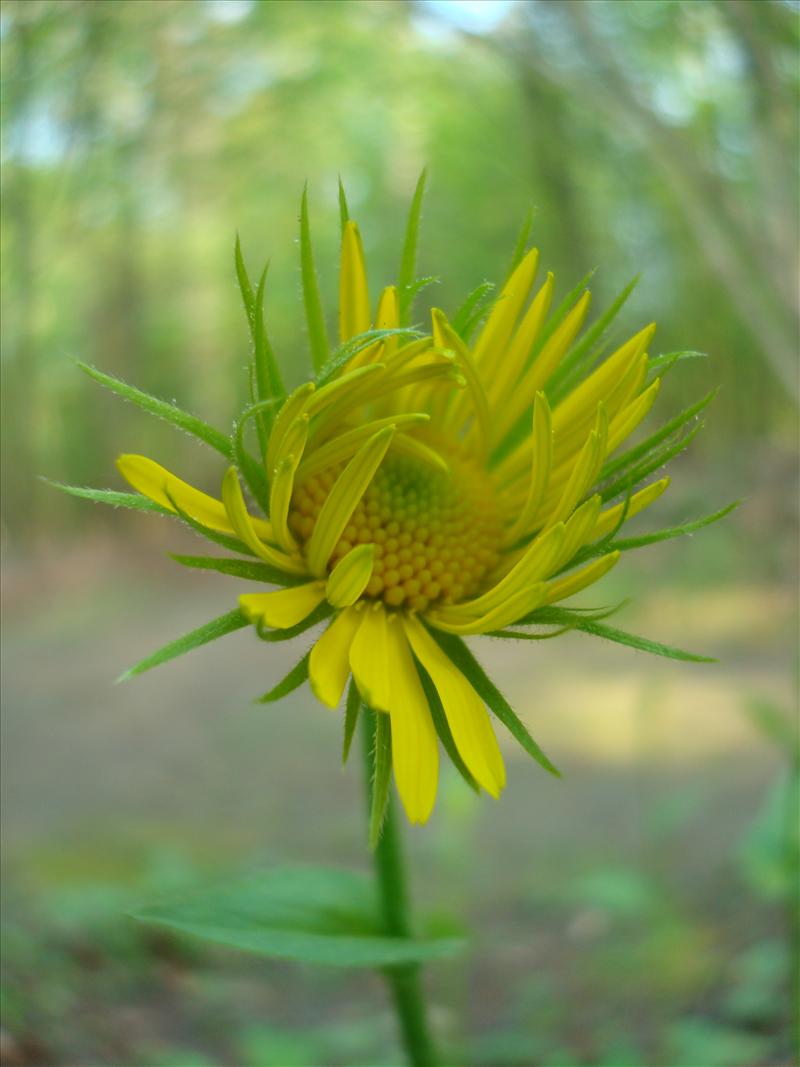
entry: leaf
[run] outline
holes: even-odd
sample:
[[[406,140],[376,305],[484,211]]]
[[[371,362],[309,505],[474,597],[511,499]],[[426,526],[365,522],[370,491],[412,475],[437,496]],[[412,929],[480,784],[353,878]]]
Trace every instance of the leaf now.
[[[252,288],[242,255],[240,240],[237,232],[234,253],[236,274],[251,333],[254,329],[255,307],[255,299]]]
[[[345,226],[350,217],[345,191],[341,176],[339,176],[338,183],[338,193],[340,217],[340,226],[343,234]]]
[[[464,763],[455,744],[438,692],[427,673],[415,659],[418,674],[426,696],[436,732],[451,762],[469,787],[476,793],[480,793],[480,786]]]
[[[361,697],[355,682],[351,679],[348,689],[345,712],[342,761],[344,765],[347,761],[358,721],[361,708]]]
[[[78,360],[78,367],[95,381],[151,414],[166,421],[206,443],[227,458],[232,460],[232,453],[230,441],[226,436],[196,416],[184,411],[173,404],[166,402]]]
[[[513,251],[510,263],[503,286],[504,287],[523,258],[525,254],[532,226],[534,215],[534,208],[530,207],[526,215],[517,237]]]
[[[423,169],[418,180],[409,210],[398,277],[399,324],[403,326],[408,324],[414,294],[411,288],[414,282],[421,211],[427,174],[427,170]]]
[[[300,250],[302,287],[308,334],[314,369],[317,373],[329,357],[329,348],[324,316],[313,254],[308,214],[307,182],[302,193],[300,220]]]
[[[456,636],[430,628],[433,637],[459,670],[465,675],[481,698],[491,709],[527,753],[545,769],[556,777],[560,777],[560,773],[533,739],[525,726],[485,672],[462,639]]]
[[[662,467],[678,454],[685,450],[703,427],[705,423],[699,422],[687,433],[674,441],[652,451],[645,457],[644,461],[628,469],[617,479],[603,488],[600,495],[603,502],[607,502],[623,492],[629,492],[643,482],[650,474]]]
[[[147,671],[210,642],[252,624],[238,609],[213,620],[164,646],[124,672],[117,681],[121,682]]]
[[[571,628],[642,651],[663,657],[682,661],[710,663],[717,662],[716,659],[692,653],[648,639],[604,624],[595,620],[580,616],[576,617],[570,610],[550,607],[544,609],[538,609],[520,621],[522,625],[568,622]]]
[[[244,877],[230,884],[194,892],[178,900],[148,906],[135,913],[135,918],[255,954],[299,962],[340,966],[385,968],[427,962],[450,957],[461,949],[464,942],[454,939],[419,940],[383,935],[378,905],[372,880],[361,873],[335,868],[283,867]]]
[[[277,362],[268,337],[264,322],[264,303],[265,285],[269,264],[266,264],[260,278],[255,300],[253,327],[254,359],[256,394],[259,401],[281,402],[285,397],[285,391]],[[264,437],[268,438],[273,418],[272,408],[265,408],[262,420],[264,427]]]
[[[62,483],[40,476],[40,480],[46,484],[74,497],[107,504],[113,507],[120,507],[145,512],[150,512],[175,518],[174,514],[166,508],[137,493],[122,492],[108,489],[98,489],[73,486]]]
[[[388,804],[392,762],[391,749],[391,730],[389,716],[381,712],[372,712],[374,719],[374,742],[372,754],[372,763],[373,771],[371,781],[369,828],[369,844],[371,849],[375,849],[380,839]]]
[[[259,440],[262,450],[262,456],[266,457],[266,428],[261,424],[260,415],[267,411],[273,411],[278,402],[277,398],[255,402],[244,410],[235,422],[231,439],[234,460],[250,491],[266,516],[269,514],[269,501],[270,487],[263,459],[259,463],[246,448],[244,440],[244,432],[247,421],[255,417],[263,433],[259,434]]]
[[[299,584],[307,580],[305,577],[290,575],[266,563],[246,560],[169,553],[170,557],[181,565],[190,568],[216,571],[222,574],[273,585],[288,586]]]
[[[418,329],[408,328],[374,329],[363,332],[348,340],[334,350],[327,362],[320,370],[315,380],[318,386],[325,384],[358,352],[376,342],[389,337],[411,337],[418,339],[425,336]]]
[[[577,379],[587,371],[586,364],[593,348],[613,321],[638,283],[640,276],[636,275],[620,293],[609,307],[586,332],[563,360],[548,384],[546,390],[549,399],[553,405],[571,390]]]
[[[331,605],[323,601],[308,617],[292,627],[285,629],[268,629],[261,623],[256,624],[256,630],[260,639],[270,643],[282,642],[290,640],[309,629],[330,616],[334,612]]]
[[[707,354],[699,351],[691,350],[683,350],[659,355],[649,360],[648,369],[659,371],[662,377],[677,363],[687,360],[702,359],[707,358]]]
[[[253,556],[256,555],[249,547],[234,537],[214,530],[197,521],[180,508],[173,498],[167,494],[178,517],[188,526],[205,539],[235,553]]]
[[[678,431],[689,421],[707,407],[716,395],[717,390],[712,390],[697,402],[685,408],[642,442],[606,463],[600,473],[600,479],[605,479],[620,470],[625,468],[654,451],[657,446]]]
[[[451,322],[451,326],[455,331],[466,343],[469,339],[470,333],[470,324],[476,322],[475,313],[478,308],[478,317],[486,312],[484,305],[488,297],[495,288],[494,282],[484,281],[477,286],[466,298],[455,314]]]
[[[275,702],[298,688],[308,679],[310,653],[310,649],[302,658],[289,672],[286,676],[269,691],[254,702],[261,704]]]

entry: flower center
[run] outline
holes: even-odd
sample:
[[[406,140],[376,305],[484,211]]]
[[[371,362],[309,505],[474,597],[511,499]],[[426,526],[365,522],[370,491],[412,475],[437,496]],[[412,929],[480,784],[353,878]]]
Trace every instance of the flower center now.
[[[446,475],[417,459],[391,453],[385,459],[361,499],[331,556],[329,570],[357,544],[374,543],[375,551],[373,573],[364,595],[392,606],[424,611],[433,602],[454,603],[477,592],[484,577],[495,567],[500,558],[501,523],[493,486],[486,472],[472,460],[452,453],[447,456],[452,472]],[[289,526],[302,545],[311,536],[323,504],[344,465],[339,464],[307,479],[294,490],[289,516]]]

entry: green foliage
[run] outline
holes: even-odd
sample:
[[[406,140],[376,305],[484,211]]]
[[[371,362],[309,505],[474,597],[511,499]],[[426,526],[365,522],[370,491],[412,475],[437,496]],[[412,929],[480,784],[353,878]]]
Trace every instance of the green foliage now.
[[[472,684],[478,694],[526,752],[547,771],[555,776],[560,778],[560,773],[533,739],[525,726],[475,658],[463,640],[456,636],[432,628],[430,632],[439,645]]]
[[[142,673],[237,630],[250,625],[249,620],[237,609],[213,620],[164,646],[124,672],[117,681],[124,681]]]
[[[310,649],[281,681],[261,697],[256,699],[256,703],[271,703],[279,700],[301,686],[308,679],[309,671]]]
[[[478,285],[468,295],[458,309],[451,323],[454,329],[465,342],[469,341],[474,330],[477,325],[488,311],[487,300],[495,288],[494,283],[486,281]]]
[[[370,848],[374,850],[377,846],[383,827],[389,801],[392,763],[391,750],[391,728],[388,714],[369,710],[374,729],[372,745],[372,776],[370,792],[370,804],[368,836]]]
[[[72,486],[42,477],[41,480],[48,485],[77,498],[103,503],[115,508],[120,507],[138,511],[149,512],[174,517],[172,512],[160,505],[137,493],[123,492],[112,490]]]
[[[341,869],[305,867],[284,867],[267,871],[212,889],[196,892],[176,901],[148,906],[135,913],[135,918],[223,945],[274,958],[341,967],[384,968],[444,959],[459,951],[462,943],[453,939],[425,941],[383,936],[373,885],[367,876]]]
[[[264,562],[234,559],[223,557],[209,557],[169,553],[171,558],[185,567],[197,569],[212,570],[222,574],[236,577],[251,581],[263,582],[274,585],[287,586],[300,584],[306,579],[291,575]]]
[[[504,283],[506,283],[522,260],[526,252],[531,231],[535,212],[533,207],[530,207],[524,219],[517,237],[512,254],[510,263],[506,275]]]
[[[325,364],[329,355],[329,348],[325,324],[325,320],[314,261],[308,214],[307,183],[303,191],[300,216],[300,251],[302,288],[308,334],[314,370],[318,372]],[[340,183],[340,191],[343,197],[343,190]]]
[[[520,621],[519,625],[550,624],[564,625],[576,630],[636,649],[666,658],[699,663],[715,663],[716,659],[692,653],[645,638],[610,626],[566,608],[551,607],[538,608]],[[526,635],[518,633],[505,633],[501,631],[496,636],[507,636],[525,640]]]
[[[343,765],[347,761],[357,725],[362,704],[360,694],[354,680],[350,680],[347,693],[344,723],[342,759]]]
[[[77,366],[94,380],[118,395],[159,418],[194,436],[219,452],[228,459],[232,458],[230,442],[226,436],[196,416],[184,411],[173,404],[166,402],[97,369],[79,361]]]
[[[372,329],[359,334],[340,345],[331,355],[327,362],[320,370],[316,378],[317,385],[321,386],[328,383],[344,365],[350,361],[358,352],[385,338],[396,337],[403,339],[419,339],[425,335],[414,328],[401,328],[392,329]]]
[[[467,768],[458,751],[437,690],[427,673],[419,662],[415,661],[421,683],[424,689],[433,722],[438,736],[449,759],[467,785],[476,793],[480,793],[480,786]]]
[[[398,277],[399,325],[408,326],[414,293],[417,251],[422,205],[428,170],[423,169],[419,177],[411,203],[408,216]]]

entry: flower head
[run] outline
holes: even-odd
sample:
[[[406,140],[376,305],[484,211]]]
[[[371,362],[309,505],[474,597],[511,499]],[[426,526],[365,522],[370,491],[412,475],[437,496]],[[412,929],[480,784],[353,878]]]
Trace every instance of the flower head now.
[[[686,443],[680,428],[703,406],[698,404],[625,453],[619,449],[649,414],[670,358],[650,359],[651,324],[604,356],[603,333],[616,307],[581,337],[591,298],[582,285],[553,312],[553,274],[537,281],[538,251],[522,255],[487,310],[487,286],[480,287],[452,318],[434,308],[429,333],[407,327],[423,175],[412,209],[399,283],[371,296],[360,236],[343,203],[337,349],[329,352],[312,254],[305,194],[301,214],[302,281],[316,376],[286,396],[262,321],[263,280],[254,294],[237,247],[237,268],[254,340],[253,402],[241,415],[230,439],[153,399],[92,370],[107,385],[191,430],[231,459],[218,500],[198,491],[145,456],[121,455],[118,469],[149,507],[179,516],[201,533],[237,552],[238,560],[180,557],[179,561],[278,584],[276,590],[247,592],[239,598],[239,610],[194,633],[134,671],[250,622],[265,640],[281,639],[325,623],[308,654],[265,699],[282,695],[307,679],[318,700],[335,709],[352,679],[345,723],[349,737],[361,700],[388,720],[395,780],[410,822],[427,821],[436,796],[440,742],[467,781],[497,797],[505,785],[505,769],[486,705],[542,765],[554,769],[462,641],[463,636],[484,634],[529,639],[555,635],[529,627],[576,628],[669,655],[699,659],[610,628],[595,616],[557,606],[607,574],[625,549],[678,534],[716,518],[624,542],[615,538],[622,523],[658,500],[670,479],[647,477]],[[258,443],[258,456],[246,446],[250,429]]]

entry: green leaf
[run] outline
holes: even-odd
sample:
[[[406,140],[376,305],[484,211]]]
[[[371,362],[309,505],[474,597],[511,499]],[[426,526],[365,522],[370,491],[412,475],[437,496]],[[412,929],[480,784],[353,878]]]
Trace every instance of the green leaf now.
[[[292,627],[284,629],[267,629],[262,623],[256,624],[256,630],[260,639],[270,643],[283,642],[294,638],[330,616],[333,612],[333,608],[327,602],[323,602],[304,620]]]
[[[324,367],[322,367],[315,380],[318,386],[325,384],[358,352],[376,342],[389,337],[406,337],[418,339],[424,336],[418,329],[410,328],[372,329],[359,334],[340,345],[331,355]]]
[[[484,281],[468,294],[464,301],[457,311],[451,323],[454,330],[464,341],[468,342],[474,326],[487,309],[485,305],[486,301],[495,288],[494,282]]]
[[[329,357],[329,348],[323,311],[313,253],[308,214],[307,182],[302,193],[300,220],[300,250],[302,289],[305,308],[308,334],[314,370],[319,371]]]
[[[391,732],[389,716],[381,712],[373,712],[374,723],[373,770],[372,776],[369,827],[369,844],[371,849],[375,849],[380,839],[388,804],[392,762],[391,749]]]
[[[249,621],[238,609],[213,620],[164,646],[124,672],[117,681],[121,682],[142,673],[237,630],[250,625]]]
[[[346,223],[349,221],[350,217],[345,191],[341,176],[339,176],[338,183],[338,193],[340,217],[340,228],[343,235]]]
[[[305,578],[288,574],[266,563],[253,561],[169,553],[170,557],[183,566],[190,568],[215,571],[225,575],[232,576],[247,580],[282,586],[291,586],[305,582]]]
[[[307,963],[380,968],[422,963],[448,958],[460,950],[464,942],[454,939],[420,940],[383,935],[373,880],[360,873],[334,868],[284,867],[244,877],[228,885],[194,892],[179,899],[149,906],[134,913],[137,919],[259,955]]]
[[[264,322],[264,304],[265,284],[269,265],[267,262],[260,278],[255,298],[253,330],[255,378],[257,398],[260,401],[282,402],[285,397],[285,391],[277,362],[268,337]],[[272,408],[265,408],[262,418],[266,438],[268,438],[273,418]]]
[[[187,514],[175,501],[172,497],[167,494],[175,510],[176,515],[188,526],[203,538],[228,550],[235,553],[253,556],[255,555],[249,547],[235,537],[211,529]]]
[[[648,369],[651,371],[655,370],[659,372],[659,376],[663,377],[676,363],[688,360],[701,359],[707,358],[707,354],[699,351],[691,350],[683,350],[659,355],[649,360]]]
[[[77,366],[94,380],[118,395],[159,418],[196,437],[229,459],[233,458],[230,442],[226,436],[196,416],[184,411],[173,404],[166,402],[97,369],[89,365],[79,361]]]
[[[417,250],[421,212],[427,174],[427,170],[423,168],[417,183],[408,216],[398,278],[399,324],[403,326],[408,324],[414,294],[411,290],[415,277]]]
[[[687,423],[701,412],[714,398],[718,390],[713,390],[698,401],[684,409],[639,444],[618,455],[606,463],[600,473],[600,479],[605,479],[652,453],[657,446],[677,432]]]
[[[259,462],[250,453],[246,447],[244,439],[244,432],[248,421],[254,418],[263,431],[259,436],[260,445],[263,438],[266,443],[266,429],[261,422],[261,415],[268,411],[272,412],[278,402],[277,397],[263,401],[259,401],[247,407],[235,421],[231,440],[232,444],[234,460],[250,491],[266,516],[269,514],[269,482],[263,460]],[[262,456],[266,456],[266,446],[262,444]]]
[[[506,284],[515,270],[522,260],[525,254],[532,227],[533,220],[535,212],[533,207],[530,207],[524,219],[516,240],[512,255],[510,264],[504,281],[504,285]]]
[[[579,377],[583,376],[587,369],[585,365],[595,345],[615,318],[638,283],[640,276],[636,275],[620,293],[609,307],[586,332],[566,356],[548,383],[546,390],[549,399],[553,405],[571,390]]]
[[[302,658],[276,686],[255,701],[260,704],[274,702],[282,698],[301,686],[309,677],[309,663],[311,651],[309,650]]]
[[[455,744],[438,692],[427,673],[415,658],[416,664],[421,683],[425,692],[435,729],[446,753],[456,769],[469,787],[476,793],[480,793],[480,786],[464,763]]]
[[[46,484],[74,497],[102,503],[116,508],[120,507],[145,512],[150,512],[166,516],[176,517],[166,508],[137,493],[122,492],[108,489],[98,489],[73,486],[58,482],[41,476],[40,480]]]
[[[725,517],[741,504],[742,500],[737,500],[716,512],[707,516],[675,526],[637,537],[611,541],[604,551],[626,551],[674,538],[687,535],[712,524]]]
[[[690,662],[714,663],[716,659],[692,653],[641,637],[583,616],[577,616],[568,609],[549,607],[544,609],[538,609],[521,621],[521,625],[557,623],[568,623],[573,629],[636,649],[666,658]]]
[[[431,628],[430,633],[453,663],[465,675],[481,698],[491,709],[527,753],[551,774],[560,777],[560,773],[533,739],[527,729],[477,661],[463,640],[456,636]]]
[[[242,254],[240,240],[237,232],[234,253],[236,274],[251,333],[251,336],[254,330],[255,314],[255,299]]]
[[[677,455],[686,449],[705,424],[699,421],[689,432],[673,441],[666,444],[662,448],[657,448],[648,454],[644,461],[629,468],[617,479],[603,488],[600,494],[603,502],[607,502],[623,492],[629,492],[643,482],[650,474],[662,467]]]
[[[344,727],[342,763],[346,763],[349,755],[361,708],[361,697],[355,682],[351,679],[348,689],[346,703]]]

